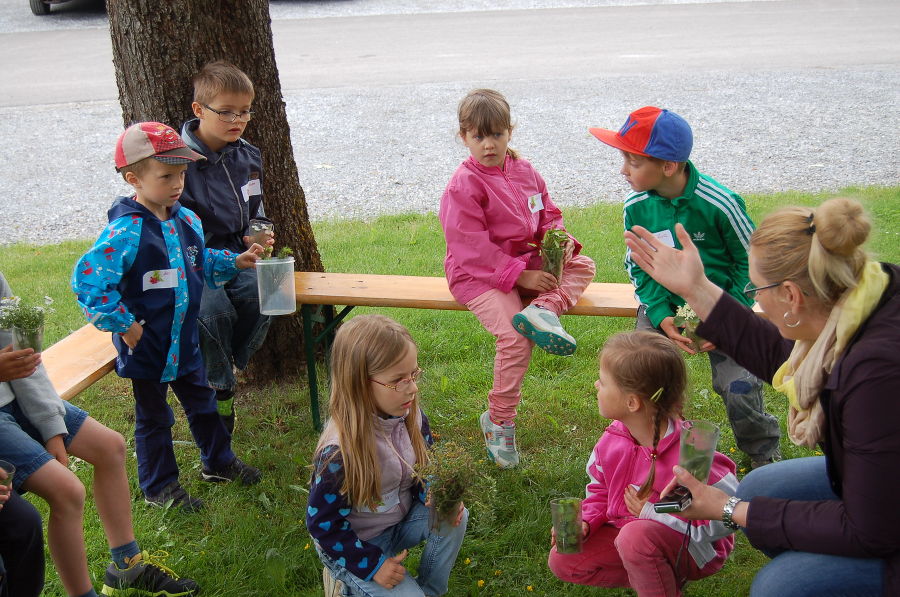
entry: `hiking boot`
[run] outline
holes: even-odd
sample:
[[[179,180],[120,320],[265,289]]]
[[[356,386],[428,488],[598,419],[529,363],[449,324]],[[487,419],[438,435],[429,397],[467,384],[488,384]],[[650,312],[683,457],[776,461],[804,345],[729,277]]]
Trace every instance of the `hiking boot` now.
[[[751,457],[751,470],[754,470],[763,466],[776,462],[780,461],[782,458],[780,451],[780,449],[776,449],[776,451],[768,458],[759,458]]]
[[[206,506],[202,500],[193,497],[176,481],[165,487],[158,495],[152,496],[145,496],[145,502],[149,505],[164,508],[177,508],[184,512],[189,513],[197,512]]]
[[[210,482],[224,482],[239,481],[244,485],[252,485],[260,482],[262,475],[260,470],[245,463],[236,457],[230,464],[219,470],[214,471],[205,467],[202,470],[201,475],[204,480]]]
[[[515,425],[496,425],[490,420],[489,412],[485,411],[480,418],[480,424],[483,434],[488,454],[491,460],[501,468],[513,468],[519,464],[519,455],[517,451],[515,440]]]
[[[232,435],[235,427],[235,422],[236,418],[234,408],[234,391],[230,390],[216,390],[216,401],[217,411],[228,432]]]
[[[171,597],[193,596],[199,593],[199,587],[196,582],[188,578],[181,578],[162,563],[168,555],[165,551],[149,554],[146,550],[125,561],[129,567],[121,569],[114,563],[110,564],[106,571],[104,584],[101,590],[101,595],[128,597],[134,596]]]
[[[535,343],[539,347],[549,353],[561,356],[569,356],[575,352],[577,345],[576,340],[564,330],[557,315],[551,311],[535,305],[530,305],[512,317],[512,324],[518,332]]]

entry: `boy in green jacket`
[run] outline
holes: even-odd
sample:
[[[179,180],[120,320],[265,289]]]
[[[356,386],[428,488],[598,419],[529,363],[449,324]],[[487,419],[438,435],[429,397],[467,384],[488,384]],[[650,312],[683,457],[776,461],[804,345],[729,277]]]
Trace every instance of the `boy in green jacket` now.
[[[689,159],[693,140],[691,128],[683,118],[667,110],[649,106],[633,111],[619,131],[591,128],[590,132],[602,142],[620,150],[624,160],[621,171],[634,192],[627,197],[624,206],[624,226],[627,231],[636,225],[647,228],[663,243],[681,249],[673,229],[680,222],[690,234],[699,252],[709,279],[747,306],[754,304],[755,290],[750,287],[748,271],[749,238],[754,228],[741,197],[710,177],[699,173]],[[723,398],[737,446],[750,457],[752,469],[780,459],[779,443],[780,433],[777,419],[764,411],[761,381],[724,354],[705,342],[702,349],[708,349],[714,390]],[[658,284],[632,261],[630,252],[626,251],[625,266],[640,303],[636,325],[637,329],[654,329],[666,335],[692,355],[702,348],[682,334],[675,322],[676,311],[685,301]]]

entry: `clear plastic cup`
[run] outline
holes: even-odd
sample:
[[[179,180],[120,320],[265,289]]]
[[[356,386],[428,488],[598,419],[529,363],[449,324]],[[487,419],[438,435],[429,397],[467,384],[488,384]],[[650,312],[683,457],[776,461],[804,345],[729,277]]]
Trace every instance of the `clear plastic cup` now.
[[[550,501],[552,522],[555,533],[557,553],[565,554],[581,553],[582,548],[582,500],[578,498],[567,497],[554,499]]]
[[[2,469],[6,476],[2,479],[0,479],[0,485],[4,485],[10,487],[12,486],[12,482],[16,471],[16,467],[11,463],[4,460],[0,460],[0,469]]]
[[[272,258],[257,261],[255,266],[257,274],[260,310],[262,315],[282,315],[294,313],[296,309],[296,302],[294,268],[294,256],[285,258]]]
[[[688,471],[697,479],[703,483],[707,482],[720,431],[719,427],[712,422],[700,420],[687,420],[682,423],[680,439],[680,446],[679,465]]]

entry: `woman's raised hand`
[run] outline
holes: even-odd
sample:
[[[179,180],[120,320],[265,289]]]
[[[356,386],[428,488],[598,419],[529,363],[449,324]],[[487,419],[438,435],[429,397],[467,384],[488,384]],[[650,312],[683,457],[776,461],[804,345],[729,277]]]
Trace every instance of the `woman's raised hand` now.
[[[703,264],[698,251],[684,227],[680,223],[675,226],[676,236],[684,249],[680,250],[667,246],[646,229],[640,226],[635,226],[624,234],[626,244],[631,252],[631,257],[638,266],[660,284],[669,290],[685,299],[701,319],[705,320],[722,291],[706,278]]]

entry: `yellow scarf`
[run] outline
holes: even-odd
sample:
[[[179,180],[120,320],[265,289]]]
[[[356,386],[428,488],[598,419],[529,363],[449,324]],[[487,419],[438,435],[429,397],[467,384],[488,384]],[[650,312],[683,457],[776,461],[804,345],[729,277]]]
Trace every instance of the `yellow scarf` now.
[[[797,341],[788,359],[775,373],[772,384],[775,389],[787,395],[790,405],[788,420],[788,430],[790,438],[796,445],[814,447],[823,436],[825,423],[824,413],[819,401],[820,393],[833,367],[860,326],[867,319],[878,304],[889,283],[889,277],[878,262],[870,261],[864,266],[859,284],[845,293],[834,306],[822,331],[814,342],[806,340]]]

